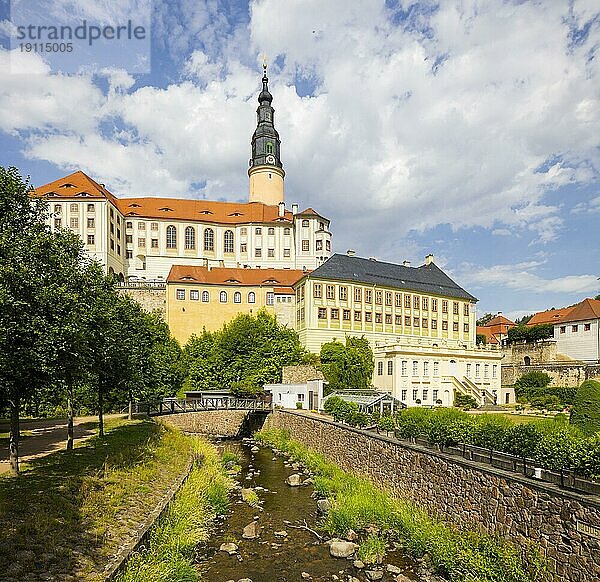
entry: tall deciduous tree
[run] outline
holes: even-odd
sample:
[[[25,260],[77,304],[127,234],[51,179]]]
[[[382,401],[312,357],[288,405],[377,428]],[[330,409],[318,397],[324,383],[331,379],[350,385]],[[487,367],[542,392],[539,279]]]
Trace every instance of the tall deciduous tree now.
[[[373,353],[367,339],[363,337],[347,336],[345,344],[335,341],[326,343],[321,347],[320,356],[321,366],[328,383],[328,390],[333,391],[346,388],[359,389],[366,389],[371,386],[374,367]]]

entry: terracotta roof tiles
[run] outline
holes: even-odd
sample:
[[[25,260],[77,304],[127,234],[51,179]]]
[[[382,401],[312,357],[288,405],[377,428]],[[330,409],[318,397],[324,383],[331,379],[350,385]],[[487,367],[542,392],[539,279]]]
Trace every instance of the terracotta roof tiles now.
[[[589,320],[600,319],[600,300],[587,298],[570,309],[570,311],[560,319],[559,323],[575,322]]]
[[[242,286],[257,286],[290,287],[298,281],[305,274],[302,270],[276,269],[214,268],[210,268],[197,266],[173,265],[167,278],[168,283],[187,283]]]

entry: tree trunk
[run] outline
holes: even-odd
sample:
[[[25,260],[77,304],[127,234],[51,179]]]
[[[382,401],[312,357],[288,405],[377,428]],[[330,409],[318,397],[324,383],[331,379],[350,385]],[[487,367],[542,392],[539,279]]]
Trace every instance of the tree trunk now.
[[[67,441],[66,450],[73,450],[74,446],[74,432],[73,395],[73,391],[72,386],[69,386],[68,391],[68,414],[67,437]]]
[[[104,436],[104,430],[103,407],[103,382],[99,379],[98,388],[98,405],[99,409],[98,413],[99,425],[99,436],[102,437]]]
[[[129,390],[129,399],[128,416],[128,420],[132,420],[133,416],[133,401],[132,392],[133,391]]]
[[[11,407],[10,416],[10,431],[9,442],[10,464],[11,470],[13,474],[18,475],[19,473],[19,449],[20,431],[19,420],[20,399],[18,395],[14,395],[12,400],[10,403]]]

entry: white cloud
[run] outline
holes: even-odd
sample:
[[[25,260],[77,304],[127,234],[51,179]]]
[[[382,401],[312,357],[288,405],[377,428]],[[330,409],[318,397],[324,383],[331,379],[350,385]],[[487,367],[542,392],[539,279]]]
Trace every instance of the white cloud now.
[[[467,265],[462,268],[461,280],[469,282],[474,288],[489,287],[501,287],[513,290],[531,292],[537,294],[552,293],[572,295],[595,292],[598,288],[597,275],[573,275],[549,279],[545,279],[534,272],[542,263],[538,261],[529,261],[512,265],[508,264],[495,265],[490,267],[478,267]]]
[[[183,61],[181,73],[188,79],[163,88],[136,87],[129,76],[110,72],[111,90],[104,96],[88,78],[48,75],[12,76],[1,70],[8,54],[0,52],[0,128],[28,139],[28,154],[68,169],[79,166],[123,194],[195,195],[192,184],[203,184],[206,197],[244,199],[247,191],[246,170],[260,75],[255,57],[265,51],[272,61],[283,54],[283,66],[269,68],[285,169],[287,199],[316,207],[334,219],[336,249],[355,247],[357,231],[372,253],[385,258],[403,258],[414,250],[383,242],[388,237],[401,241],[410,232],[449,223],[455,229],[482,226],[499,236],[528,234],[539,242],[553,241],[564,229],[561,206],[546,200],[545,193],[561,186],[597,179],[600,166],[600,103],[597,96],[599,59],[588,59],[590,49],[600,40],[598,27],[590,27],[589,37],[573,45],[570,33],[593,18],[593,2],[559,3],[443,2],[437,10],[424,11],[413,21],[395,24],[383,2],[257,0],[251,4],[251,24],[232,22],[214,2],[182,0],[180,14],[159,7],[156,33]],[[298,97],[293,82],[299,73],[316,81],[314,97]],[[22,55],[22,67],[44,67],[40,60]]]

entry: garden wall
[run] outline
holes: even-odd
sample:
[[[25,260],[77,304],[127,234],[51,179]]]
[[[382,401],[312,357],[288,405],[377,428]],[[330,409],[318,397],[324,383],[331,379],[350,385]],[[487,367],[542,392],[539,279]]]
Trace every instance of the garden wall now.
[[[600,497],[571,492],[499,469],[349,427],[307,413],[288,411],[275,411],[267,420],[264,427],[287,429],[294,438],[337,464],[343,469],[368,477],[376,484],[420,505],[433,514],[460,527],[475,529],[507,538],[523,548],[530,539],[540,546],[561,581],[600,581]]]
[[[167,423],[178,428],[184,432],[193,433],[223,437],[235,437],[239,435],[247,415],[248,411],[238,410],[216,410],[212,411],[204,411],[163,415],[158,417]]]

